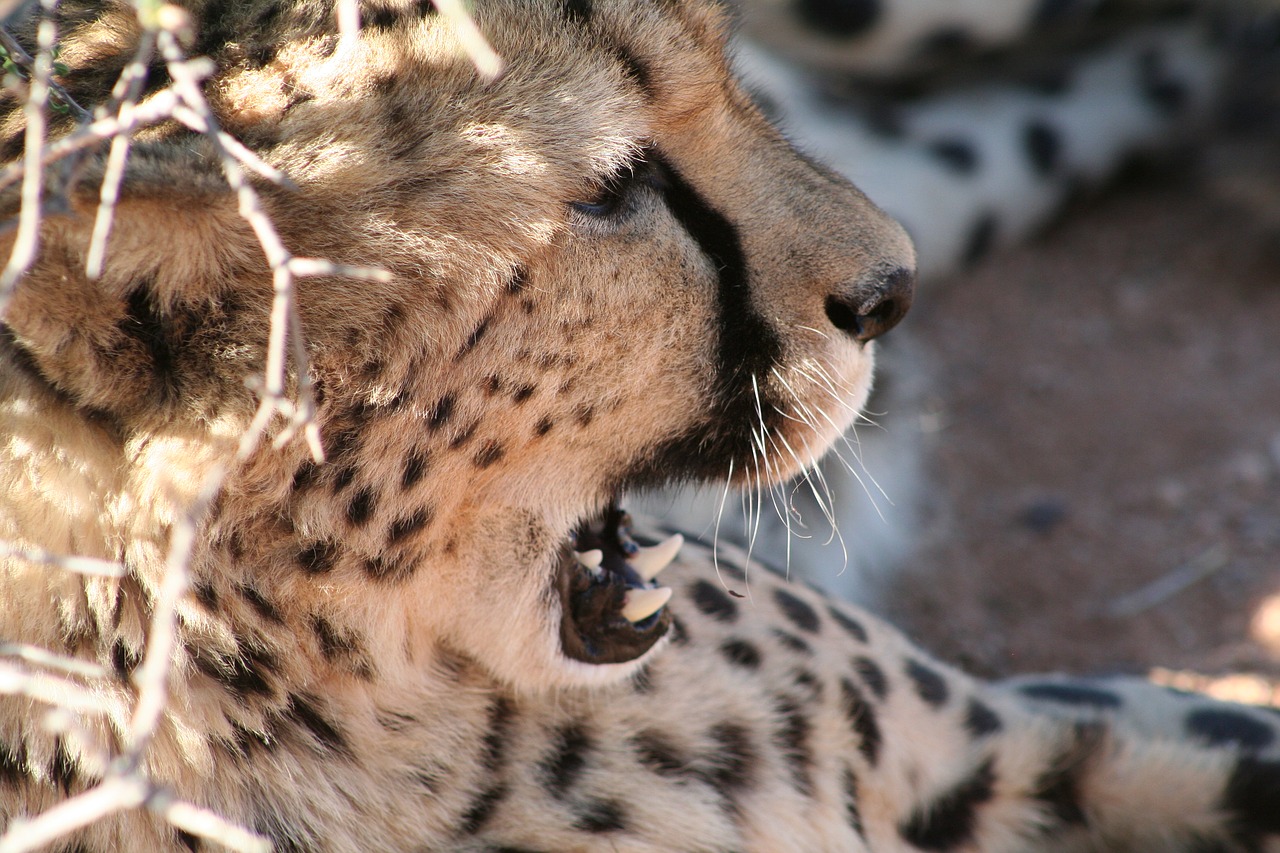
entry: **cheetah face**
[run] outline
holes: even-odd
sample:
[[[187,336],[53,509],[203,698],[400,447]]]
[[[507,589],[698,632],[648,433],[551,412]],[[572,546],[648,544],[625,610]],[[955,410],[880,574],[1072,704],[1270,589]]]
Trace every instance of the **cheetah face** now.
[[[389,283],[307,278],[298,284],[298,305],[317,389],[327,462],[310,464],[300,446],[263,452],[229,479],[199,565],[216,567],[227,542],[235,542],[234,567],[284,591],[277,598],[376,612],[406,647],[444,646],[466,654],[507,683],[531,688],[614,679],[634,670],[668,630],[664,593],[651,576],[676,545],[631,540],[616,502],[623,490],[691,481],[774,482],[813,462],[844,428],[869,388],[873,339],[897,323],[910,304],[914,259],[906,234],[845,181],[801,157],[763,118],[727,70],[724,16],[714,4],[621,0],[560,4],[493,1],[476,4],[477,22],[508,65],[501,79],[486,83],[457,48],[451,25],[414,4],[369,21],[356,45],[340,49],[331,23],[311,22],[313,37],[277,38],[269,16],[248,17],[234,44],[210,48],[220,70],[208,88],[222,124],[292,179],[297,189],[262,187],[267,207],[291,252],[389,270]],[[137,143],[103,280],[89,284],[75,261],[87,244],[97,188],[86,190],[82,216],[49,233],[39,275],[20,294],[10,318],[21,343],[60,389],[148,436],[128,446],[152,448],[198,434],[225,448],[255,409],[244,379],[260,370],[272,286],[253,239],[198,140],[159,132]],[[172,465],[207,464],[206,456],[172,454]],[[181,251],[158,250],[154,234],[169,234]]]

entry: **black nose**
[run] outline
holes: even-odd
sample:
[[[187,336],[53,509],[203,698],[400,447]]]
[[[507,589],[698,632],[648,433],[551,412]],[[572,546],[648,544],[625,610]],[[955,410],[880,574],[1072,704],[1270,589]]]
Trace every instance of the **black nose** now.
[[[913,269],[899,268],[889,273],[877,275],[874,279],[858,283],[845,291],[829,295],[826,300],[825,309],[829,320],[837,327],[860,342],[867,342],[888,332],[905,316],[912,302],[914,289],[915,273]]]

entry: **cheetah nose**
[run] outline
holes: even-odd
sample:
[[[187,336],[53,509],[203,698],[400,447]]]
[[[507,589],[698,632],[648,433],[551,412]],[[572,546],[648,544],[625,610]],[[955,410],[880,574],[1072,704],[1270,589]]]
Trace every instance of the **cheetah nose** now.
[[[905,316],[912,302],[916,275],[913,269],[901,267],[886,274],[878,273],[828,296],[825,303],[826,316],[837,327],[862,344],[888,332]]]

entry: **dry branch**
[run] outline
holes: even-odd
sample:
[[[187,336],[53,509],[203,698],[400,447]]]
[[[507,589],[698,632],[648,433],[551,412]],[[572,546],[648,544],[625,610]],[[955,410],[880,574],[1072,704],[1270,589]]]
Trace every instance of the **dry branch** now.
[[[90,279],[101,275],[133,136],[138,130],[168,121],[179,121],[208,141],[237,200],[240,214],[253,230],[272,275],[273,287],[267,357],[262,374],[249,383],[260,395],[260,407],[243,435],[233,465],[255,453],[277,415],[287,420],[274,443],[279,447],[301,431],[314,459],[323,461],[307,353],[295,297],[296,279],[312,275],[389,281],[387,271],[294,256],[283,243],[252,180],[253,176],[288,191],[295,187],[285,175],[221,129],[201,86],[216,70],[211,59],[186,56],[181,42],[191,28],[185,12],[156,0],[132,0],[141,30],[139,45],[95,118],[71,98],[52,76],[57,34],[51,17],[57,0],[42,0],[34,59],[7,32],[0,31],[0,44],[26,76],[24,158],[0,170],[0,191],[21,180],[21,204],[13,250],[0,276],[0,317],[21,277],[35,259],[50,167],[69,157],[109,146],[86,266]],[[177,610],[190,585],[190,564],[206,515],[230,470],[219,466],[207,474],[190,506],[178,508],[152,613],[143,658],[132,679],[138,692],[121,748],[108,755],[79,723],[109,713],[113,706],[94,688],[112,675],[102,666],[22,644],[0,644],[0,694],[21,695],[51,707],[45,728],[71,737],[108,770],[101,782],[28,820],[14,820],[0,839],[0,853],[33,850],[109,816],[144,807],[177,829],[246,853],[269,851],[270,842],[196,805],[179,800],[147,777],[145,755],[159,728],[169,699],[169,681],[179,643]],[[495,79],[504,67],[459,0],[434,0],[484,79]],[[126,569],[118,563],[86,557],[51,554],[39,549],[0,542],[0,559],[19,560],[84,575],[123,577]],[[359,37],[359,0],[338,0],[336,9],[342,45],[350,49]],[[173,83],[140,102],[147,71],[158,51]],[[47,139],[51,101],[64,107],[80,124],[61,139]],[[0,19],[7,23],[36,3],[0,0]],[[292,397],[288,392],[289,359],[295,381]]]

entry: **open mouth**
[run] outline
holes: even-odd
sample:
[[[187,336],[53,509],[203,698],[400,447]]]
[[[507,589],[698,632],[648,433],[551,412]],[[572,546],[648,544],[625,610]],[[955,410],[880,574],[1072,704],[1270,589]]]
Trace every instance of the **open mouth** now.
[[[593,664],[622,663],[638,659],[666,634],[670,624],[670,615],[665,607],[673,592],[670,588],[658,586],[653,579],[673,560],[684,541],[679,533],[657,543],[633,537],[629,515],[612,502],[600,517],[580,523],[571,533],[559,566],[558,585],[562,603],[563,620],[561,628],[562,650],[567,657]]]

